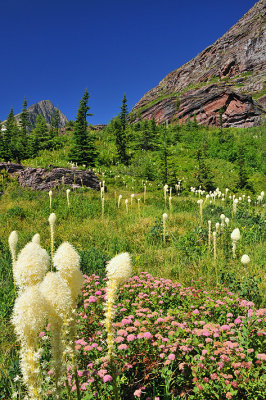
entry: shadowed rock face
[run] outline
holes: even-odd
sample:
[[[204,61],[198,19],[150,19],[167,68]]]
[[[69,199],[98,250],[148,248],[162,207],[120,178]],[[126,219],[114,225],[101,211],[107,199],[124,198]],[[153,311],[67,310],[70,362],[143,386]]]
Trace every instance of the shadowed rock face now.
[[[224,111],[222,119],[224,126],[235,126],[244,127],[258,125],[266,110],[265,106],[266,100],[265,94],[266,58],[266,42],[265,19],[266,4],[265,0],[260,0],[224,35],[214,43],[189,62],[166,76],[157,86],[146,93],[143,97],[134,107],[132,111],[132,117],[134,121],[144,118],[150,119],[154,117],[157,123],[178,119],[185,120],[194,116],[200,124],[219,125],[219,110],[223,107]]]
[[[19,164],[7,163],[0,163],[0,170],[5,169],[8,173],[17,174],[19,182],[23,187],[29,187],[34,190],[43,190],[48,191],[54,188],[62,187],[62,184],[77,187],[85,186],[95,190],[100,190],[100,182],[96,175],[92,171],[88,170],[83,171],[75,169],[59,168],[52,168],[51,170],[40,168],[25,167]]]
[[[46,123],[50,125],[55,115],[57,109],[52,103],[50,100],[43,100],[39,102],[35,104],[34,104],[27,108],[29,117],[29,121],[31,126],[31,130],[35,125],[36,119],[38,115],[42,115],[45,119]],[[59,128],[61,128],[65,126],[65,125],[68,121],[67,117],[59,110]],[[20,117],[20,114],[17,114],[15,118],[19,124]]]

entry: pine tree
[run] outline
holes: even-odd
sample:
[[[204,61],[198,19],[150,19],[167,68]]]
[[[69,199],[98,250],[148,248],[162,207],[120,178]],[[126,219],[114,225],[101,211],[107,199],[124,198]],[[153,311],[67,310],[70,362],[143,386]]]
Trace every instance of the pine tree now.
[[[19,163],[22,158],[24,158],[25,152],[24,142],[22,136],[21,132],[16,122],[14,115],[13,108],[11,108],[10,112],[7,118],[5,125],[6,129],[3,133],[3,143],[2,147],[3,157],[5,161],[9,161],[14,160]]]
[[[89,96],[87,88],[81,100],[76,119],[73,134],[74,144],[68,156],[70,161],[78,163],[79,165],[84,164],[87,166],[95,166],[96,159],[98,154],[95,145],[95,139],[92,135],[88,133],[87,128],[87,116],[92,116],[88,112],[90,108],[88,105]]]
[[[239,146],[238,155],[239,175],[238,177],[237,188],[244,189],[244,188],[248,190],[252,191],[254,190],[249,180],[248,174],[245,166],[244,151],[243,147],[241,146]]]
[[[213,175],[210,170],[206,163],[205,157],[205,153],[200,149],[196,152],[196,156],[198,161],[199,168],[198,166],[197,178],[199,183],[204,190],[211,191],[215,189],[215,186],[213,182]]]
[[[59,134],[59,130],[60,116],[59,109],[57,108],[51,122],[51,131],[53,131],[53,135],[56,136]]]
[[[24,99],[22,113],[21,111],[20,118],[21,133],[26,136],[27,132],[27,128],[29,128],[29,115],[27,109],[27,103],[26,96]]]
[[[128,117],[127,100],[125,93],[122,102],[121,111],[118,117],[118,118],[115,119],[113,123],[115,139],[117,150],[120,162],[126,164],[128,163],[128,156],[126,151],[127,143],[127,136],[126,132],[127,126],[127,115]]]
[[[126,131],[127,123],[128,109],[127,105],[127,101],[126,94],[124,94],[122,101],[121,111],[120,116],[121,126],[124,133]]]
[[[36,119],[35,126],[30,135],[28,140],[29,146],[28,144],[29,150],[29,156],[34,157],[37,155],[40,150],[49,149],[49,142],[50,140],[48,132],[48,127],[46,123],[45,119],[42,115],[38,115]]]

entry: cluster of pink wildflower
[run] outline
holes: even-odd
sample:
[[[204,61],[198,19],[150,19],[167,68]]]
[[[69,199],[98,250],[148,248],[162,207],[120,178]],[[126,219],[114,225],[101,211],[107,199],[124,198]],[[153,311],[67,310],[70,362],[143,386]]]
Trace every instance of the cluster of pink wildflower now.
[[[125,376],[125,384],[121,385],[122,398],[140,397],[145,399],[163,396],[164,377],[162,371],[168,368],[172,375],[171,392],[175,397],[185,392],[197,393],[199,399],[211,398],[213,393],[221,399],[233,398],[238,399],[245,398],[245,393],[259,392],[262,379],[263,363],[266,357],[263,351],[262,341],[265,334],[263,327],[265,320],[266,310],[256,310],[253,303],[241,299],[226,290],[216,290],[206,291],[189,287],[184,287],[167,279],[155,278],[146,272],[133,277],[119,289],[115,310],[116,314],[113,326],[116,332],[115,343],[116,348],[115,363],[118,373]],[[112,385],[112,379],[105,356],[107,351],[106,334],[103,324],[106,295],[105,280],[101,280],[97,275],[85,276],[84,297],[79,309],[79,338],[75,343],[80,355],[79,372],[82,390],[96,391],[104,395],[107,385]]]

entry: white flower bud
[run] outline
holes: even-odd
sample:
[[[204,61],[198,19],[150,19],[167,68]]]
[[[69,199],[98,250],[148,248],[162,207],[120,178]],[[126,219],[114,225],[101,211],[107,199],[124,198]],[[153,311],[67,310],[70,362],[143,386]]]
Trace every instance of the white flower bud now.
[[[233,241],[237,241],[241,238],[240,231],[237,227],[236,230],[235,228],[231,234],[231,238]]]
[[[244,254],[241,258],[241,262],[243,265],[247,265],[250,261],[250,257],[246,254]]]
[[[50,225],[54,225],[56,220],[56,217],[55,213],[51,213],[48,219]]]

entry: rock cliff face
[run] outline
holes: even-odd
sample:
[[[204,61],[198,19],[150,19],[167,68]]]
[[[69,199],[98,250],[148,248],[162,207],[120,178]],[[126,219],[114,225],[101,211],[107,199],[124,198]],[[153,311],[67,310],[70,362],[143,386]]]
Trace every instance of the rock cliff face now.
[[[50,100],[43,100],[39,102],[35,104],[34,104],[27,108],[29,115],[29,121],[32,129],[35,125],[36,119],[38,115],[42,115],[45,119],[46,123],[50,125],[55,115],[57,109],[52,103]],[[68,121],[67,117],[59,110],[59,128],[62,128]],[[16,114],[15,119],[16,119],[18,123],[20,119],[20,114]]]
[[[266,0],[260,0],[224,35],[213,44],[204,50],[196,57],[181,67],[167,75],[156,87],[147,92],[133,108],[132,112],[132,118],[135,122],[141,118],[149,119],[154,118],[158,124],[175,119],[184,121],[195,116],[199,124],[218,125],[220,120],[219,110],[223,110],[222,118],[223,126],[245,127],[259,125],[264,117],[266,110],[266,36],[265,25]]]

